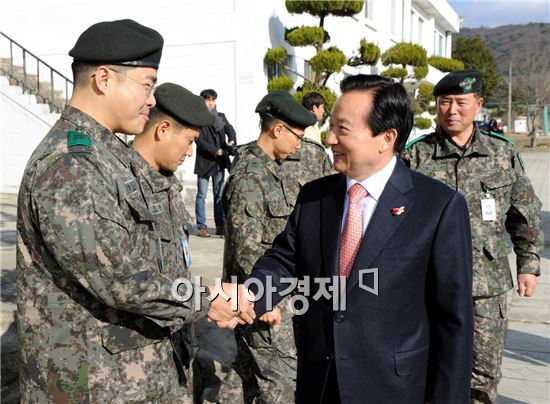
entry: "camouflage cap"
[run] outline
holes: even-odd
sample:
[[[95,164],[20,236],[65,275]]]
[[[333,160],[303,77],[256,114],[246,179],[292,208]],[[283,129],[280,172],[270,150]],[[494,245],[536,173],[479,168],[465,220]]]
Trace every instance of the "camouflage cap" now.
[[[103,63],[139,67],[151,67],[157,69],[161,58],[163,43],[163,37],[156,31],[129,19],[100,22],[91,26],[81,34],[73,48],[69,51],[69,55],[73,57],[75,61],[80,61],[90,63]]]
[[[473,93],[478,92],[482,90],[482,80],[484,75],[482,72],[475,70],[463,70],[449,73],[435,85],[433,92],[433,96],[446,95],[453,95]]]
[[[156,101],[156,106],[161,110],[170,116],[183,124],[199,127],[204,127],[213,125],[215,121],[214,116],[208,111],[203,98],[196,95],[183,87],[173,83],[165,83],[157,87],[154,94]]]
[[[315,125],[317,121],[315,115],[304,107],[299,103],[295,101],[293,97],[288,92],[282,91],[275,91],[269,93],[263,97],[256,107],[255,112],[260,113],[267,113],[297,128],[304,129],[309,126]]]

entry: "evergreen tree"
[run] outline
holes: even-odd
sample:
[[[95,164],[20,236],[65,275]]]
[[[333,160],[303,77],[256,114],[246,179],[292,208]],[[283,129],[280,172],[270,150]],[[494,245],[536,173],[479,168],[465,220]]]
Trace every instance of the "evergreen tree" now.
[[[481,71],[485,74],[483,81],[484,84],[483,93],[484,98],[490,98],[495,92],[498,84],[501,78],[497,71],[497,66],[495,58],[486,46],[485,42],[479,37],[468,38],[466,37],[457,37],[452,54],[453,58],[463,62],[465,69],[473,69]]]

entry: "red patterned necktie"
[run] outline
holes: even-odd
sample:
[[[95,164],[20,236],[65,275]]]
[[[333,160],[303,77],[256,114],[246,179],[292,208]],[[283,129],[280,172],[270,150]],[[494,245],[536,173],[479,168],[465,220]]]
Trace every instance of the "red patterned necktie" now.
[[[339,270],[341,276],[349,277],[362,237],[362,231],[363,229],[362,220],[361,200],[369,194],[358,182],[350,187],[348,192],[349,196],[349,204],[340,247]]]

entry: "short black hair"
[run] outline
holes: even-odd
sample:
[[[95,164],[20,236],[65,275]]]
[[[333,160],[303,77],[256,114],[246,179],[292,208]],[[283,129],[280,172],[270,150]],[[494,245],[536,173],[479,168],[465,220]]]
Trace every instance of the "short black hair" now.
[[[216,91],[212,89],[205,89],[200,92],[200,96],[205,99],[209,98],[216,99],[217,99],[218,95]]]
[[[100,65],[77,61],[73,61],[71,65],[73,76],[74,84],[76,85],[84,83],[86,78],[90,77],[93,71]]]
[[[166,119],[170,121],[176,128],[178,130],[189,127],[189,125],[185,123],[180,120],[176,119],[167,113],[162,109],[156,106],[149,111],[149,119],[146,123],[143,132],[144,132],[155,125],[162,120]]]
[[[324,104],[326,104],[326,100],[320,93],[316,92],[311,92],[306,94],[305,94],[302,99],[302,104],[304,107],[310,111],[312,111],[313,107],[314,106],[319,107]]]
[[[74,85],[85,84],[89,80],[96,69],[100,66],[106,66],[118,72],[124,72],[133,68],[130,66],[114,65],[102,63],[102,64],[95,63],[91,63],[80,61],[73,61],[71,65],[73,76]]]
[[[393,81],[393,80],[376,75],[371,75],[360,74],[347,77],[341,82],[340,87],[342,93],[353,91],[369,91],[373,96],[373,104],[371,110],[366,112],[365,119],[373,133],[374,137],[392,128],[396,130],[398,135],[394,146],[394,152],[399,153],[403,150],[412,129],[414,123],[412,106],[406,91],[402,84]]]
[[[283,122],[279,119],[270,114],[265,112],[261,112],[260,114],[259,112],[260,118],[260,128],[261,132],[266,132],[270,130],[272,126],[273,126],[278,123],[279,123]]]

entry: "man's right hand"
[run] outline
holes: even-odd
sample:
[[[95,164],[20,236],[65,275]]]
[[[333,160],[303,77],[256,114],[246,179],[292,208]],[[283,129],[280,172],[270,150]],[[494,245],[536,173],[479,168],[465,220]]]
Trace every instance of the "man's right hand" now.
[[[237,295],[238,306],[236,311],[233,310],[231,298],[227,301],[218,296],[212,300],[210,307],[207,313],[207,320],[216,322],[216,325],[221,328],[233,328],[239,324],[252,324],[256,316],[254,310],[254,303],[248,300],[246,296],[250,297],[249,293],[245,290],[243,285],[239,285],[228,283],[222,283],[222,288],[224,293],[230,297],[233,293],[233,288],[238,288]],[[216,287],[210,285],[208,288],[211,296],[215,294]]]
[[[272,326],[277,326],[281,324],[282,318],[281,312],[279,308],[275,307],[273,310],[265,313],[258,320],[263,321]]]

